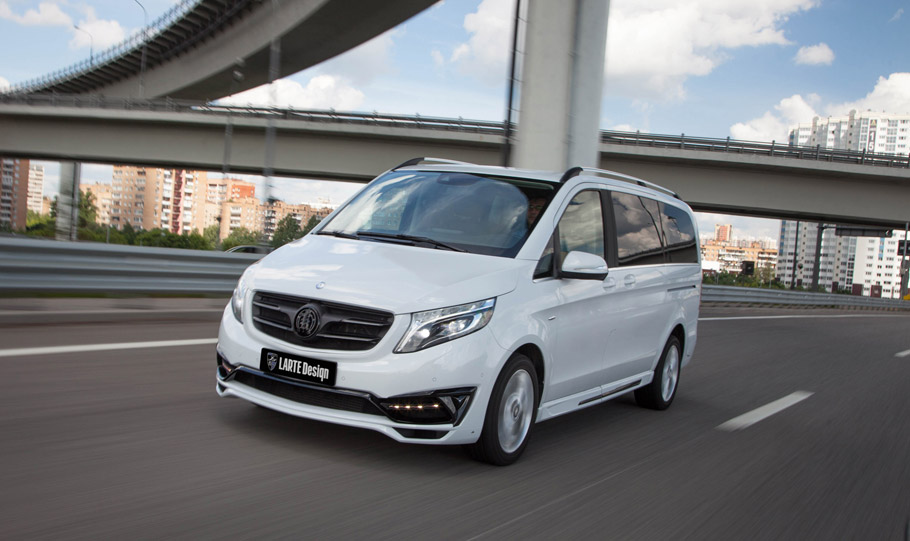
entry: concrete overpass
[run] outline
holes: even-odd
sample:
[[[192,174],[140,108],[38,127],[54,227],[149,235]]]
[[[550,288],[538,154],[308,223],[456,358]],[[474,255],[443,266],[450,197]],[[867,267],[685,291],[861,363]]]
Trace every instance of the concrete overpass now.
[[[102,94],[106,96],[210,100],[268,83],[271,42],[276,39],[281,52],[277,77],[284,77],[310,67],[344,52],[394,27],[433,4],[436,0],[390,0],[365,2],[357,0],[304,0],[288,1],[240,0],[183,0],[147,28],[126,41],[96,55],[93,61],[85,61],[33,80],[13,85],[7,93],[23,95],[35,93]],[[235,80],[233,73],[237,59],[243,59],[242,80]]]
[[[0,154],[38,159],[177,167],[219,171],[224,167],[225,125],[233,123],[229,169],[237,173],[261,174],[265,166],[265,130],[270,121],[277,127],[273,168],[276,175],[365,182],[386,169],[414,156],[437,156],[485,164],[499,164],[503,136],[501,123],[399,116],[216,107],[175,102],[102,102],[98,100],[70,101],[65,105],[0,102]],[[718,140],[611,133],[601,136],[600,163],[603,168],[638,176],[671,188],[697,210],[783,218],[900,227],[910,218],[910,163],[906,157],[866,156],[854,153]]]

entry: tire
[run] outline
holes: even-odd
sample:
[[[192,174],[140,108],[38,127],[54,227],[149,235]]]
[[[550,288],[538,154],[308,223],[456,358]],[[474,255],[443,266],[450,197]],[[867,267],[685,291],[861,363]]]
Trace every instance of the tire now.
[[[650,384],[634,391],[634,395],[637,403],[643,407],[658,410],[666,410],[672,403],[678,388],[682,355],[682,349],[679,339],[675,336],[671,336],[664,348],[660,359],[655,370],[654,377]]]
[[[537,374],[533,364],[528,357],[517,353],[506,364],[496,381],[488,406],[481,434],[477,442],[466,447],[470,456],[477,460],[500,466],[512,464],[519,458],[527,445],[531,430],[536,420],[537,408],[540,400]]]

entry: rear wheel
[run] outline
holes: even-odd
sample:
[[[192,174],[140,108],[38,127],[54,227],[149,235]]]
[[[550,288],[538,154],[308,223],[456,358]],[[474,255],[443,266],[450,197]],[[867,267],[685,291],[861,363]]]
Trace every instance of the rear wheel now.
[[[477,442],[467,447],[469,454],[475,459],[497,465],[507,465],[516,461],[525,449],[531,429],[536,419],[536,412],[539,401],[538,378],[533,363],[524,355],[516,354],[507,363],[496,382],[489,402],[481,435]]]
[[[640,406],[652,409],[663,410],[669,407],[675,397],[679,381],[682,348],[679,339],[675,336],[671,336],[666,344],[656,368],[654,376],[650,384],[635,391],[635,399]]]

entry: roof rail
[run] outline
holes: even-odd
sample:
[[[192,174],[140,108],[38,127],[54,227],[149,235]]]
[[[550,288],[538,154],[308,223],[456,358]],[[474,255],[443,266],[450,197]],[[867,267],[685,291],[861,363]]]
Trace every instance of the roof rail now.
[[[610,178],[614,180],[618,180],[661,191],[670,195],[677,199],[681,199],[677,193],[669,189],[662,186],[627,175],[595,168],[585,167],[579,167],[575,166],[567,170],[560,179],[560,183],[564,183],[570,179],[583,173],[599,174]]]
[[[441,158],[429,157],[418,157],[404,162],[392,169],[393,171],[405,167],[417,165],[424,162],[430,162],[446,164],[469,165],[474,165],[467,162],[460,161]]]

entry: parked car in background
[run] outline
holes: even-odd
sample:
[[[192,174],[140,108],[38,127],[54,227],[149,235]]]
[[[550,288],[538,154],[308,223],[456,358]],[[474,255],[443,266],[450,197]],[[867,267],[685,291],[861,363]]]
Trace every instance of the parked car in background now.
[[[271,246],[267,245],[239,245],[226,250],[226,253],[240,253],[263,254],[268,254],[274,250]]]
[[[640,405],[662,411],[675,399],[682,368],[691,360],[696,343],[701,281],[696,224],[691,209],[670,190],[631,177],[607,171],[575,167],[562,174],[484,166],[434,159],[415,159],[384,173],[300,240],[287,244],[250,266],[240,279],[222,320],[217,349],[217,392],[292,415],[378,431],[400,442],[465,445],[474,457],[500,466],[514,462],[524,452],[534,424],[632,392]]]

